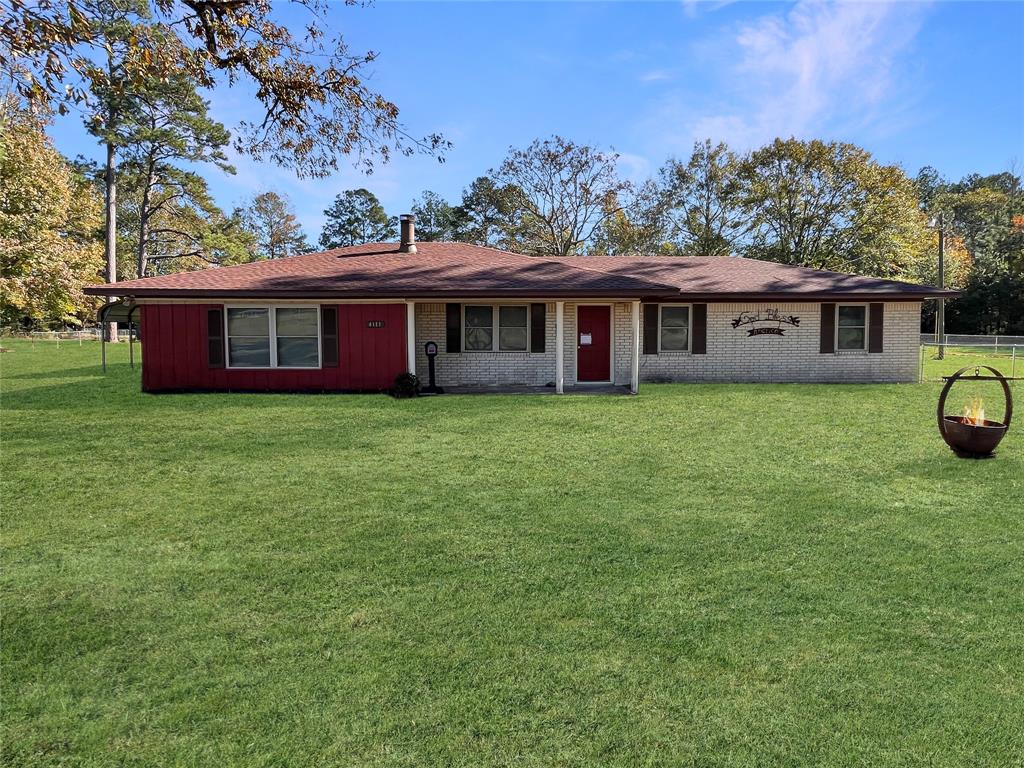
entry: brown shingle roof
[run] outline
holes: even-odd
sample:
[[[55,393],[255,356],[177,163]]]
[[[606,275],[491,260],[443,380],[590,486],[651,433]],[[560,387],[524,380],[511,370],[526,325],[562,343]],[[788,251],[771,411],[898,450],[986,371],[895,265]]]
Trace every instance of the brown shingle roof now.
[[[672,285],[689,298],[720,299],[750,297],[774,299],[778,298],[865,297],[889,297],[894,294],[915,298],[959,295],[957,291],[943,291],[931,286],[860,275],[849,274],[737,257],[698,257],[594,256],[590,257],[572,257],[561,260],[568,264],[600,270],[610,275],[626,274]]]
[[[553,259],[540,259],[467,244],[426,242],[417,244],[417,254],[399,253],[397,243],[361,245],[275,260],[154,277],[88,288],[91,294],[145,297],[177,296],[346,297],[398,297],[480,295],[537,295],[634,296],[672,290],[671,286],[641,278],[572,266]]]
[[[936,288],[737,258],[645,257],[531,257],[463,243],[418,242],[416,254],[399,253],[397,243],[367,244],[269,261],[147,278],[86,288],[89,294],[127,297],[396,298],[523,297],[536,296],[652,298],[662,297],[724,300],[746,298],[921,298],[940,295]]]

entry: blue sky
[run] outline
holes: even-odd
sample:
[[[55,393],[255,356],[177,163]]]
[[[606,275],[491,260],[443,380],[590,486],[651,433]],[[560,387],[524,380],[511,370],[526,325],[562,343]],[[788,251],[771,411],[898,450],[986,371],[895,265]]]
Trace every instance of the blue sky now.
[[[950,177],[1024,167],[1024,3],[759,3],[731,2],[410,3],[384,2],[368,8],[332,5],[331,23],[355,51],[377,51],[370,84],[400,106],[403,123],[417,136],[440,130],[455,144],[444,165],[423,157],[397,158],[368,177],[346,164],[332,179],[299,179],[289,171],[236,156],[236,176],[209,169],[208,178],[217,200],[227,209],[268,188],[288,194],[312,241],[319,236],[325,206],[342,190],[363,185],[379,196],[390,214],[403,213],[425,188],[456,201],[469,181],[500,163],[508,147],[555,134],[617,150],[623,175],[639,181],[654,173],[668,156],[686,156],[695,139],[725,140],[737,149],[753,148],[777,136],[817,137],[859,143],[883,162],[899,164],[912,174],[928,163]],[[60,120],[51,131],[63,153],[101,158],[100,150],[72,116]],[[244,88],[211,92],[214,115],[230,127],[240,119],[257,117]]]

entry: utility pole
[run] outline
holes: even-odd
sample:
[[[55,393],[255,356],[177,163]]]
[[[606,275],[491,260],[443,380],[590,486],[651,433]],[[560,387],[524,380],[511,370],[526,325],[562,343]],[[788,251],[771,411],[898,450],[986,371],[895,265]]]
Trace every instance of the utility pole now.
[[[117,233],[117,196],[116,151],[113,134],[116,126],[117,114],[114,92],[115,70],[112,45],[108,50],[108,68],[106,128],[108,133],[106,137],[105,190],[105,257],[106,263],[105,278],[109,284],[117,281],[116,251]],[[109,342],[119,342],[117,322],[110,322],[102,331]]]
[[[945,323],[945,299],[941,296],[938,300],[935,331],[938,348],[938,359],[944,359]],[[938,288],[944,291],[944,214],[940,212],[938,218]]]

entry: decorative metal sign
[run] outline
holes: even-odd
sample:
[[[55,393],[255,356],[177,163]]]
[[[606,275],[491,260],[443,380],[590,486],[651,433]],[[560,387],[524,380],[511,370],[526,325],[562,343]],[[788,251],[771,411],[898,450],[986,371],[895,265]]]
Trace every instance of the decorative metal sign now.
[[[792,315],[784,315],[777,309],[766,309],[755,312],[742,312],[730,322],[733,328],[746,327],[748,336],[769,335],[784,336],[784,325],[795,327],[799,326],[800,317]]]
[[[383,328],[385,325],[385,321],[381,320],[372,320],[367,322],[367,328]]]

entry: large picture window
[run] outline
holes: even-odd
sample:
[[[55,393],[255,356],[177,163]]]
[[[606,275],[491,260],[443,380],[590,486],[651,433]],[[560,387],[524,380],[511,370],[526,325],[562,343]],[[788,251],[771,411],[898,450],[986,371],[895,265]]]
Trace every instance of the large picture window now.
[[[465,305],[464,310],[464,322],[463,349],[468,352],[480,351],[527,352],[529,343],[529,307],[525,305]]]
[[[837,305],[837,350],[844,351],[857,351],[866,349],[867,331],[867,307],[863,305]]]
[[[319,312],[317,307],[228,307],[226,311],[228,366],[234,368],[316,368],[320,366]]]
[[[684,351],[689,351],[690,337],[689,331],[690,325],[690,307],[677,305],[662,305],[660,311],[659,348],[661,352]]]

